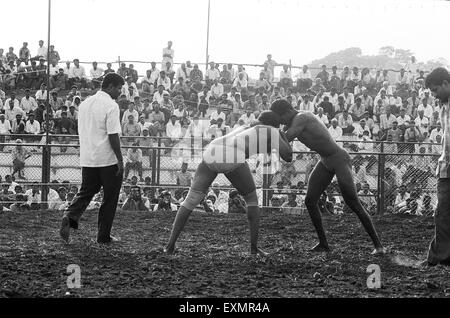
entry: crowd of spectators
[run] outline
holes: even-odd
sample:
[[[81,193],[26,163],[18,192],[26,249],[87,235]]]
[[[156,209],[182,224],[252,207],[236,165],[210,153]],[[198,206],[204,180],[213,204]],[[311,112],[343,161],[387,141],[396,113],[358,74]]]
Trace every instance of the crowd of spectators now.
[[[104,70],[94,61],[88,75],[78,59],[62,63],[59,55],[52,44],[48,55],[44,42],[40,40],[37,54],[33,57],[25,41],[17,56],[11,47],[6,55],[0,48],[0,144],[8,141],[25,142],[41,142],[45,132],[59,135],[58,140],[61,144],[73,142],[69,135],[77,135],[77,114],[79,103],[99,89],[104,74],[116,72],[127,80],[118,99],[122,125],[123,144],[131,147],[126,150],[125,178],[127,182],[131,170],[137,171],[139,183],[145,183],[143,172],[143,157],[151,155],[148,148],[160,143],[167,151],[185,141],[188,147],[192,138],[201,140],[200,145],[204,146],[208,142],[256,119],[261,111],[269,109],[271,103],[278,99],[285,99],[301,112],[311,112],[326,126],[332,137],[355,152],[363,153],[360,166],[374,165],[374,157],[369,153],[380,151],[380,146],[373,141],[386,141],[383,151],[390,153],[440,153],[442,131],[439,120],[439,112],[442,106],[424,86],[424,70],[416,69],[413,64],[407,65],[398,72],[345,66],[340,72],[337,67],[323,65],[317,74],[306,65],[295,74],[290,66],[276,63],[269,54],[261,67],[258,79],[251,79],[242,65],[210,63],[204,74],[198,65],[187,61],[175,69],[173,61],[174,53],[171,41],[164,50],[160,70],[155,61],[142,77],[132,64],[121,63],[116,71],[109,62]],[[183,198],[183,191],[162,191],[136,190],[137,184],[132,185],[123,202],[128,206],[151,209],[150,204],[170,194],[171,205]],[[204,202],[206,206],[218,212],[241,211],[239,194],[213,189]],[[17,173],[20,180],[24,178],[23,171],[29,152],[13,150],[13,176]],[[301,195],[291,194],[278,203],[276,194],[271,196],[272,205],[291,209]],[[282,177],[272,183],[302,191],[297,184]],[[176,179],[180,186],[189,186],[187,175],[181,175]],[[285,176],[293,169],[284,164],[279,174]],[[367,193],[368,183],[360,179],[361,192]],[[47,63],[50,63],[50,88],[46,83]],[[138,195],[148,199],[142,204],[134,202]],[[295,150],[308,150],[297,142]],[[278,78],[275,73],[276,66],[281,69]],[[45,103],[50,93],[48,113]],[[50,126],[44,125],[48,114]],[[61,152],[67,151],[67,147],[61,147]],[[423,161],[425,157],[413,157]],[[368,201],[371,207],[376,205]],[[403,176],[396,176],[397,181]]]

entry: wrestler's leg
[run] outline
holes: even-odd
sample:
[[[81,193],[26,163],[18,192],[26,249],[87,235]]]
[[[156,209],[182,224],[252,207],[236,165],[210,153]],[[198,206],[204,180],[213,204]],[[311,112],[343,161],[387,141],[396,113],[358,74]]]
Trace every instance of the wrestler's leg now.
[[[171,235],[168,243],[165,249],[165,252],[170,253],[174,253],[175,244],[189,217],[193,209],[199,204],[206,194],[209,187],[216,177],[218,173],[212,170],[203,162],[199,164],[199,165],[196,171],[195,176],[190,189],[186,198],[181,205],[181,206],[177,213],[172,229]]]
[[[263,255],[267,254],[258,248],[258,237],[260,214],[260,210],[258,204],[258,200],[255,183],[249,167],[247,163],[246,163],[236,169],[226,174],[225,175],[231,183],[243,197],[245,199],[247,206],[247,215],[250,231],[250,251],[252,255],[258,254]]]
[[[381,243],[378,235],[373,224],[370,216],[361,203],[357,195],[356,187],[353,178],[351,166],[351,162],[346,159],[336,161],[336,170],[335,168],[336,175],[341,192],[345,202],[348,206],[358,217],[360,221],[372,240],[374,245],[376,249],[373,253],[383,253],[384,251],[383,247]],[[348,154],[343,154],[343,156],[348,156]]]
[[[316,165],[309,177],[307,192],[305,198],[305,203],[312,222],[315,228],[319,239],[319,243],[311,250],[316,251],[328,251],[329,248],[322,222],[321,214],[319,208],[318,204],[320,197],[326,188],[327,188],[334,176],[333,172],[329,171],[320,160]]]

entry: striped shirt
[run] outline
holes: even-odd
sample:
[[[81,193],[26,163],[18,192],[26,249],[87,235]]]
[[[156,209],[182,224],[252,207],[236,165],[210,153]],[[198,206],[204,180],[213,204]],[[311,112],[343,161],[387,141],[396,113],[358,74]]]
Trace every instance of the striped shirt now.
[[[444,133],[443,140],[443,149],[442,154],[438,161],[438,165],[436,173],[439,178],[450,178],[450,109],[449,102],[442,107],[440,115],[442,128]]]

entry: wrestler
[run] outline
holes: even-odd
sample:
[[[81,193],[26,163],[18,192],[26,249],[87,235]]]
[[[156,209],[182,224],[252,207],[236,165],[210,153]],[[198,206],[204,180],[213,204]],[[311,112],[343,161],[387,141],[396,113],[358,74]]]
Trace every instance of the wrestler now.
[[[373,254],[384,253],[385,251],[381,243],[370,216],[362,205],[358,197],[352,173],[351,159],[348,153],[335,142],[324,125],[311,113],[298,113],[286,100],[277,100],[271,104],[271,110],[279,116],[280,124],[285,125],[286,137],[290,142],[296,138],[313,151],[317,152],[322,158],[316,165],[309,177],[307,192],[305,199],[305,203],[314,226],[318,235],[319,243],[311,250],[316,251],[328,251],[330,250],[322,223],[321,214],[318,207],[318,202],[321,195],[331,182],[335,174],[337,179],[340,190],[345,202],[349,207],[358,217],[366,231],[372,240],[375,247]]]
[[[169,241],[164,251],[169,254],[174,252],[175,244],[192,211],[201,201],[207,193],[209,187],[220,172],[224,173],[227,178],[243,197],[247,204],[247,214],[250,230],[250,254],[266,255],[257,245],[260,213],[258,205],[258,198],[256,192],[256,187],[249,167],[246,160],[253,155],[261,153],[271,153],[272,149],[277,149],[282,159],[288,162],[292,161],[292,150],[284,133],[275,128],[270,118],[264,120],[272,124],[271,126],[257,125],[250,127],[241,127],[222,137],[215,139],[204,149],[202,161],[197,168],[192,185],[176,216]],[[267,110],[266,115],[261,113],[260,117],[277,117]]]

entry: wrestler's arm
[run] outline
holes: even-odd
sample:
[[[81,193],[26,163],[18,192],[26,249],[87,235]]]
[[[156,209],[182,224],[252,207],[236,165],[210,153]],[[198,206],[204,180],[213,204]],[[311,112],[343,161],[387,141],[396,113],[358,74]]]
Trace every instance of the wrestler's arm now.
[[[291,162],[292,160],[292,152],[293,152],[292,148],[289,143],[288,139],[283,131],[279,131],[280,137],[280,145],[279,150],[280,156],[283,160],[287,162]]]

